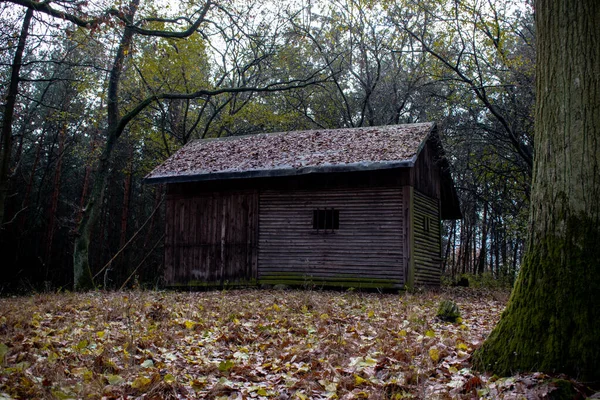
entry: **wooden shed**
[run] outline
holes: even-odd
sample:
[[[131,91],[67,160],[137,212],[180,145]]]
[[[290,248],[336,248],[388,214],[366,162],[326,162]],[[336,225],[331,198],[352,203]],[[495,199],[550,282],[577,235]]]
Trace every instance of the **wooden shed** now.
[[[165,282],[167,286],[196,286],[273,284],[397,288],[439,284],[441,263],[441,219],[457,219],[461,217],[457,196],[435,123],[345,129],[301,131],[200,140],[189,143],[146,177],[148,183],[167,184],[165,256]]]

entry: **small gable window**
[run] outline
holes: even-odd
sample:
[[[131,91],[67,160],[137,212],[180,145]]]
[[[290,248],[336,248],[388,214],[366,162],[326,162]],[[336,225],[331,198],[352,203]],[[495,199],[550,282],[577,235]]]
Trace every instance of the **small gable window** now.
[[[331,208],[329,209],[317,209],[313,210],[313,229],[319,230],[330,231],[339,229],[339,210]]]
[[[424,216],[423,221],[423,228],[424,232],[430,232],[431,218],[428,216]]]

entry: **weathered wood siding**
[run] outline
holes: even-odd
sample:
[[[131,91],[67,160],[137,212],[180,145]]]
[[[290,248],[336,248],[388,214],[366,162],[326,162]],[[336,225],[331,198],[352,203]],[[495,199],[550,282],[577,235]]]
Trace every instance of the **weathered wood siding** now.
[[[167,197],[166,212],[165,263],[165,285],[194,285],[236,283],[245,283],[256,279],[257,263],[257,236],[258,198],[256,190],[242,192],[217,192],[188,196],[172,194]]]
[[[414,259],[414,273],[415,285],[420,286],[437,286],[440,284],[441,266],[441,230],[438,200],[428,197],[414,189],[413,194],[413,238],[412,242],[414,247],[412,252]]]
[[[429,139],[425,144],[415,163],[415,166],[411,169],[412,179],[411,177],[412,184],[416,190],[432,198],[441,199],[441,172],[439,163],[437,159],[437,152],[435,149],[435,143],[433,139]]]
[[[404,223],[403,195],[401,187],[306,190],[265,190],[260,193],[258,279],[265,283],[296,283],[309,282],[358,287],[376,286],[381,287],[402,287],[404,283]],[[333,208],[339,210],[339,229],[326,233],[313,228],[313,209]]]

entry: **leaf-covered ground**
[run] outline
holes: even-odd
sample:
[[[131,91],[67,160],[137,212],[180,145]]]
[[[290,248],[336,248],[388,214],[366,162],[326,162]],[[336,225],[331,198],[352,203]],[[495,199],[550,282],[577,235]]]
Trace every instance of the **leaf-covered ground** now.
[[[508,297],[508,293],[470,290],[447,290],[437,293],[405,294],[381,294],[345,292],[240,290],[196,293],[157,292],[94,292],[82,294],[42,294],[26,297],[0,299],[0,399],[11,398],[128,398],[319,399],[400,399],[543,398],[556,387],[542,374],[495,379],[470,370],[470,354],[478,347],[497,321]],[[455,323],[442,322],[436,318],[437,307],[444,298],[459,304],[462,319]]]

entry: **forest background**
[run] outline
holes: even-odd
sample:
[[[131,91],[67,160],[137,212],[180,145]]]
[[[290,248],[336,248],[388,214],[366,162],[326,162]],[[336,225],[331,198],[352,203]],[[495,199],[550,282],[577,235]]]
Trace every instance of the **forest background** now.
[[[163,4],[155,1],[104,2],[62,1],[38,3],[27,0],[11,0],[0,4],[0,64],[2,127],[0,150],[0,244],[3,277],[0,290],[71,288],[74,282],[74,267],[84,257],[98,287],[116,288],[139,281],[154,287],[161,281],[164,187],[144,185],[143,177],[176,150],[193,139],[304,129],[366,126],[433,121],[439,123],[461,201],[463,220],[444,223],[444,273],[452,280],[465,273],[489,276],[511,284],[520,265],[525,243],[532,171],[535,39],[532,5],[526,1],[434,0],[367,1],[358,0],[281,2],[248,1]]]

